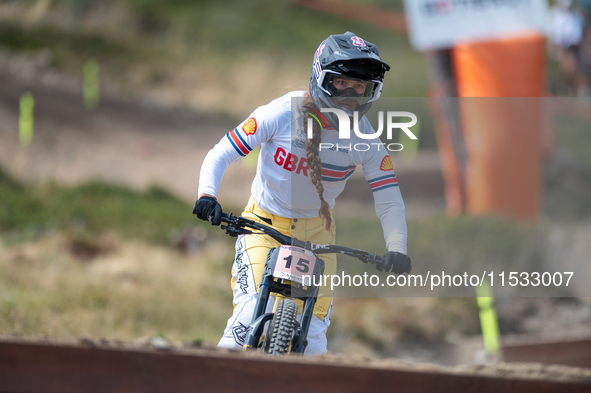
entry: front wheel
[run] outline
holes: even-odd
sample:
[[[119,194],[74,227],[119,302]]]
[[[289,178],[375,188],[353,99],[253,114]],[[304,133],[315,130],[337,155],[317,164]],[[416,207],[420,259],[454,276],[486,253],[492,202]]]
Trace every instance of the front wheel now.
[[[290,353],[291,347],[291,343],[294,331],[296,327],[296,316],[298,307],[293,299],[283,299],[278,304],[276,311],[268,329],[265,340],[264,347],[268,347],[268,354],[278,356]]]

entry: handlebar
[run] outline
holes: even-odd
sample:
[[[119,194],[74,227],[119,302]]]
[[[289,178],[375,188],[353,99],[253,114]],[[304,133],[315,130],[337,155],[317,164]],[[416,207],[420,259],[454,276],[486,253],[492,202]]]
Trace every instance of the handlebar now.
[[[283,245],[291,245],[309,250],[317,254],[324,254],[335,253],[342,254],[356,258],[365,263],[378,264],[384,264],[384,258],[376,253],[372,254],[366,251],[335,245],[325,244],[317,244],[307,241],[303,241],[296,238],[288,236],[269,226],[241,216],[235,216],[230,213],[222,213],[221,221],[227,224],[220,227],[224,229],[226,234],[234,237],[243,234],[243,235],[256,233],[268,235]]]

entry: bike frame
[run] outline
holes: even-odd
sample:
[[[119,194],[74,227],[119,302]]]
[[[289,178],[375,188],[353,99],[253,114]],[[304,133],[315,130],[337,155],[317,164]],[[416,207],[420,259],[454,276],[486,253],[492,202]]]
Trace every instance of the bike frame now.
[[[257,348],[259,344],[266,323],[272,319],[275,314],[265,312],[270,297],[273,292],[287,297],[303,301],[303,305],[300,322],[296,327],[294,336],[292,340],[291,352],[298,353],[303,353],[307,345],[307,336],[319,290],[318,287],[300,285],[291,281],[276,279],[273,275],[275,268],[276,259],[271,257],[274,249],[270,251],[259,287],[259,294],[252,319],[247,331],[244,347],[245,350]],[[284,234],[269,226],[244,217],[223,213],[222,222],[227,223],[221,227],[229,235],[235,237],[239,235],[258,234],[264,234],[271,237],[281,244],[303,248],[312,252],[317,256],[323,254],[338,253],[354,257],[365,263],[383,264],[383,258],[375,253],[371,254],[365,251],[335,245],[323,244],[315,244],[308,241],[302,241]],[[321,259],[315,265],[313,275],[321,276],[324,270],[324,263]]]

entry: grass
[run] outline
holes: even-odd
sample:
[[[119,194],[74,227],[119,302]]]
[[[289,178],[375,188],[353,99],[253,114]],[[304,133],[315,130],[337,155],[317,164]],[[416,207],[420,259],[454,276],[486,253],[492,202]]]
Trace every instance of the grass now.
[[[566,116],[556,115],[551,118],[551,129],[556,130],[553,135],[555,145],[560,149],[568,152],[574,162],[587,170],[591,169],[591,157],[589,153],[591,150],[591,136],[589,132],[589,120]],[[572,98],[573,104],[584,101]]]
[[[546,214],[555,221],[562,222],[575,222],[591,218],[591,204],[588,197],[591,192],[591,157],[589,153],[591,149],[591,135],[589,131],[589,121],[566,116],[556,115],[551,117],[552,141],[552,150],[545,166],[544,181],[545,191],[543,203]]]
[[[464,336],[474,336],[480,334],[480,325],[478,317],[478,310],[475,298],[335,298],[332,317],[333,324],[328,331],[329,339],[329,348],[342,352],[353,351],[366,355],[382,357],[396,356],[399,348],[415,344],[431,346],[444,342],[452,332]]]
[[[539,243],[548,235],[545,224],[517,224],[510,219],[498,216],[487,216],[477,217],[463,216],[453,219],[441,215],[422,219],[407,220],[408,232],[408,252],[414,262],[413,272],[424,274],[428,271],[464,271],[478,267],[490,270],[499,269],[508,265],[515,269],[526,267],[532,268],[541,263]],[[377,218],[336,218],[338,225],[337,243],[381,254],[386,253],[381,226]],[[353,269],[360,264],[347,258],[343,265]],[[362,264],[361,269],[366,269]]]
[[[13,247],[0,259],[0,333],[58,337],[83,337],[130,340],[146,337],[163,336],[171,340],[191,341],[197,339],[212,342],[217,340],[231,311],[231,300],[228,288],[228,266],[224,266],[225,274],[219,274],[218,258],[227,257],[205,252],[196,257],[183,255],[173,250],[142,243],[128,242],[115,246],[114,250],[99,256],[90,261],[82,260],[67,252],[63,236],[52,236],[25,247]]]
[[[74,33],[53,28],[45,25],[37,26],[27,29],[15,24],[7,24],[3,23],[0,27],[0,41],[4,47],[15,50],[24,51],[32,51],[50,47],[55,49],[59,48],[68,49],[74,52],[78,52],[82,56],[89,56],[96,52],[100,52],[108,56],[119,56],[123,54],[127,48],[125,44],[111,40],[105,37],[95,34],[88,34]]]
[[[112,339],[134,339],[139,337],[162,335],[170,339],[189,341],[195,339],[216,341],[231,311],[231,300],[228,288],[230,262],[232,258],[232,241],[221,236],[210,235],[198,243],[197,253],[189,255],[173,247],[171,236],[177,232],[197,226],[206,231],[212,226],[200,224],[191,214],[191,207],[161,189],[153,188],[145,192],[138,192],[122,187],[97,182],[74,187],[61,187],[56,185],[36,186],[20,184],[5,173],[0,172],[0,270],[0,334],[45,335],[63,337],[100,337]]]
[[[127,239],[140,239],[147,242],[159,244],[169,244],[173,233],[184,228],[199,225],[208,228],[191,215],[191,206],[159,188],[154,187],[144,192],[138,192],[124,187],[97,182],[89,183],[74,187],[63,187],[53,184],[42,186],[28,186],[19,183],[0,170],[0,196],[3,202],[0,206],[0,234],[6,242],[30,241],[44,234],[56,231],[84,233],[91,236],[114,230],[117,235]]]

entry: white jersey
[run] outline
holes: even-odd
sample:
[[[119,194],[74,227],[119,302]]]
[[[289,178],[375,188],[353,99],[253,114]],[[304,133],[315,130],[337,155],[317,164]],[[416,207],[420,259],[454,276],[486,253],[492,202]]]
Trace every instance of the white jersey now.
[[[317,218],[321,200],[309,177],[305,146],[306,137],[301,116],[292,116],[292,106],[294,114],[300,113],[304,92],[297,90],[256,109],[249,118],[224,136],[221,140],[207,155],[202,166],[199,181],[199,194],[217,195],[218,188],[226,168],[260,146],[256,176],[252,185],[251,192],[257,204],[264,210],[275,215],[291,218]],[[322,163],[322,183],[324,187],[324,197],[332,210],[336,198],[343,190],[347,179],[351,176],[358,165],[362,165],[364,175],[373,191],[376,212],[381,221],[388,251],[406,252],[406,240],[407,234],[404,205],[388,152],[379,139],[361,139],[352,131],[350,140],[339,139],[339,134],[334,128],[322,129],[321,139],[322,145],[319,155]],[[359,131],[364,134],[376,133],[365,116],[359,121]]]

